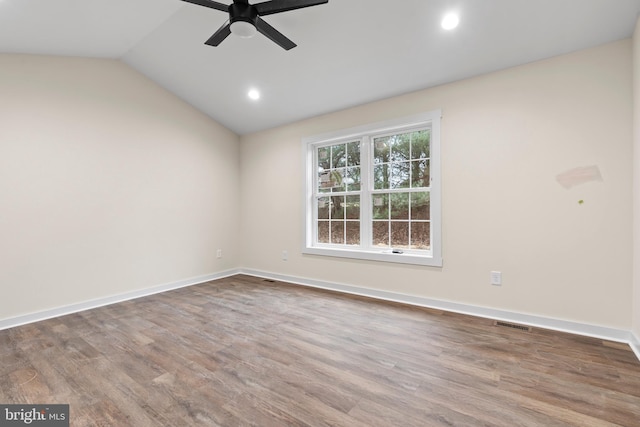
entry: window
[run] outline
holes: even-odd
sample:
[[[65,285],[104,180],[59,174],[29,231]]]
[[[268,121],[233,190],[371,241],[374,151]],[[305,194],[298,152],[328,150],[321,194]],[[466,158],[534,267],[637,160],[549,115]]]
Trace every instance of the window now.
[[[435,266],[441,266],[440,195],[440,110],[411,117],[304,139],[306,180],[305,239],[304,253]]]

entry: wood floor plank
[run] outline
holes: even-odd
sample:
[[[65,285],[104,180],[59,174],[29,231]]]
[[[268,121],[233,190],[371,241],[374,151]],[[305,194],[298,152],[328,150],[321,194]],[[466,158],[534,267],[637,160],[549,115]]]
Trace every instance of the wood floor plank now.
[[[0,331],[0,403],[70,403],[71,426],[100,426],[224,426],[314,426],[383,427],[396,426],[546,426],[615,426],[636,427],[640,425],[640,363],[626,345],[539,329],[524,331],[497,326],[490,320],[346,295],[241,275]]]

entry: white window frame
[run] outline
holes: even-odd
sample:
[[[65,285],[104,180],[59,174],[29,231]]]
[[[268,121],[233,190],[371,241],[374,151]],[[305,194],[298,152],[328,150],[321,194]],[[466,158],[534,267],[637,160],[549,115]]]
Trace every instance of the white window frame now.
[[[302,143],[305,176],[304,213],[304,242],[302,250],[304,254],[421,265],[437,267],[442,267],[441,197],[441,176],[440,147],[441,109],[407,117],[385,121],[319,135],[303,138]],[[431,251],[422,251],[403,250],[403,253],[393,253],[391,249],[366,248],[346,246],[316,245],[317,213],[314,201],[315,182],[317,175],[317,165],[314,152],[318,146],[358,140],[367,142],[370,137],[385,133],[398,133],[429,126],[431,130],[430,151],[430,190]],[[361,159],[370,159],[366,162],[361,161],[361,174],[371,177],[371,167],[373,163],[373,155],[368,148],[369,144],[363,143],[361,147]],[[373,188],[361,188],[361,206],[370,206]],[[361,216],[361,229],[370,234],[371,222]],[[373,185],[371,179],[369,187]]]

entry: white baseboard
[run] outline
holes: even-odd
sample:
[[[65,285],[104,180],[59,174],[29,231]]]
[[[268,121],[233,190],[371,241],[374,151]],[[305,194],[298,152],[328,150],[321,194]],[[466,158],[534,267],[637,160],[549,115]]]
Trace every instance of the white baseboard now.
[[[640,337],[632,332],[630,334],[630,340],[629,344],[631,348],[635,354],[638,359],[640,360]]]
[[[153,287],[83,302],[19,316],[0,320],[0,330],[70,314],[107,305],[134,299],[180,288],[194,285],[239,274],[239,270],[235,269],[222,272],[186,279],[171,283],[159,285]]]
[[[241,269],[242,274],[286,282],[301,285],[396,302],[485,318],[504,321],[584,336],[629,344],[640,361],[640,342],[633,343],[631,331],[602,326],[507,311],[415,296],[342,284],[328,282],[249,269]]]

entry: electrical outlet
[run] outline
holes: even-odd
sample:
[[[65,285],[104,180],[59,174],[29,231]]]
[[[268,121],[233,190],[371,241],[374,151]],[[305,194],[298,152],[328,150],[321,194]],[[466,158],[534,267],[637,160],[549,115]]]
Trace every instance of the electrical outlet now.
[[[216,255],[218,259],[222,258],[222,249],[218,249],[216,253]]]
[[[490,279],[491,285],[497,286],[501,286],[502,284],[502,273],[498,271],[491,271],[490,275]]]
[[[283,261],[287,261],[288,259],[288,252],[287,250],[283,250],[282,253],[282,259]]]

